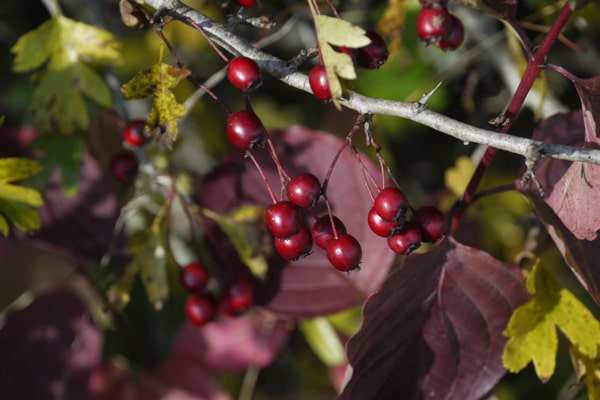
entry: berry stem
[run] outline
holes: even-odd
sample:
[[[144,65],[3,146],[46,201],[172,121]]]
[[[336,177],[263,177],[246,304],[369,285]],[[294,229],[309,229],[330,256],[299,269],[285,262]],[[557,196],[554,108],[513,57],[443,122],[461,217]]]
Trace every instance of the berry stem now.
[[[187,18],[186,21],[188,23],[195,29],[204,36],[204,37],[213,49],[221,58],[227,64],[230,60],[220,49],[205,32],[203,28],[196,23],[191,18]]]
[[[285,170],[278,156],[272,141],[268,136],[266,140],[267,141],[267,145],[269,153],[272,159],[275,164],[279,174],[282,185],[291,180],[290,176]]]
[[[246,155],[250,158],[257,169],[267,188],[269,195],[270,196],[273,203],[277,203],[277,201],[278,201],[270,184],[258,162],[254,156],[250,151],[246,151]]]
[[[375,197],[369,183],[370,182],[376,189],[378,193],[381,190],[371,172],[367,169],[362,160],[359,153],[354,145],[351,145],[350,151],[354,156],[357,160],[360,166],[363,177],[363,182],[372,201],[374,201]]]
[[[364,121],[362,115],[357,118],[356,123],[346,137],[345,143],[341,147],[333,158],[329,167],[326,175],[323,181],[322,192],[323,196],[325,196],[329,181],[335,165],[340,156],[342,152],[348,145],[352,145],[353,138],[356,134],[360,128],[360,127]]]

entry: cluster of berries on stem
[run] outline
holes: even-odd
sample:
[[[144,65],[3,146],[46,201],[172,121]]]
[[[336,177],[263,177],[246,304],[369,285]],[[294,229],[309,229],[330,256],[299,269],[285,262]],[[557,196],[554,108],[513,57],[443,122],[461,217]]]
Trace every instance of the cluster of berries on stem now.
[[[445,3],[435,2],[423,4],[423,8],[419,12],[417,18],[417,33],[420,39],[429,45],[434,45],[443,50],[454,50],[460,46],[464,39],[464,27],[460,19],[448,11]]]

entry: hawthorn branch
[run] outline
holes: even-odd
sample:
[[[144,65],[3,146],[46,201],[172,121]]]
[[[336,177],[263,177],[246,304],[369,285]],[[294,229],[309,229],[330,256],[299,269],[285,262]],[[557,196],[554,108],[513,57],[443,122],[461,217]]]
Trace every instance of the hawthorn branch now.
[[[421,110],[414,107],[416,103],[367,97],[355,92],[349,91],[348,97],[339,101],[342,105],[363,114],[379,114],[399,117],[411,120],[453,137],[464,142],[484,144],[497,149],[520,155],[526,159],[548,158],[596,164],[600,165],[600,150],[553,144],[475,127],[430,110]],[[233,55],[242,55],[252,59],[264,70],[291,87],[311,93],[307,75],[297,71],[295,63],[286,61],[260,50],[247,41],[231,32],[226,26],[211,19],[199,11],[186,5],[178,0],[145,0],[146,4],[154,8],[159,12],[187,24],[192,21],[203,29],[211,40]]]

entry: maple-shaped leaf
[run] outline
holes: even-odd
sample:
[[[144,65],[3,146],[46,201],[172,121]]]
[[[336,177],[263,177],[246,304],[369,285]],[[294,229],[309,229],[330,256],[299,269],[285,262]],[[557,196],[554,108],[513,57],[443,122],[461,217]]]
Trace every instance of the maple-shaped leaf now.
[[[367,45],[372,41],[366,36],[366,32],[361,28],[341,19],[318,14],[314,6],[313,1],[308,1],[314,19],[321,60],[326,70],[328,81],[333,103],[339,111],[341,107],[339,100],[343,93],[343,90],[340,78],[347,80],[353,80],[357,78],[352,59],[348,54],[335,50],[332,46],[352,48],[359,48]]]
[[[506,372],[502,364],[501,355],[507,339],[502,334],[513,311],[529,298],[517,266],[503,263],[481,250],[460,244],[453,237],[449,236],[427,253],[410,255],[386,280],[378,292],[369,297],[363,308],[363,323],[358,333],[351,338],[347,346],[348,358],[353,370],[352,376],[341,394],[340,399],[478,399],[485,395]]]
[[[9,229],[9,225],[7,219],[13,222],[18,228],[28,232],[32,230],[36,230],[40,228],[40,219],[34,207],[39,207],[43,205],[43,200],[41,195],[37,190],[14,183],[38,174],[43,167],[36,161],[20,158],[12,157],[8,158],[0,158],[0,232],[7,236]]]
[[[122,86],[121,90],[125,99],[135,99],[152,97],[153,101],[151,111],[146,123],[146,130],[151,134],[161,134],[157,142],[170,148],[178,135],[178,119],[184,116],[186,111],[185,106],[177,101],[172,89],[178,85],[180,81],[188,77],[190,73],[189,69],[176,67],[160,62],[150,68],[139,72],[128,82]]]
[[[545,382],[553,375],[556,363],[556,355],[558,348],[557,328],[563,332],[569,342],[575,347],[578,352],[591,359],[597,356],[600,343],[600,324],[589,310],[568,289],[559,287],[548,272],[541,268],[538,261],[534,266],[527,280],[527,288],[534,297],[528,302],[517,309],[511,318],[505,333],[509,338],[504,351],[503,358],[504,365],[512,372],[519,372],[532,361],[539,379]]]

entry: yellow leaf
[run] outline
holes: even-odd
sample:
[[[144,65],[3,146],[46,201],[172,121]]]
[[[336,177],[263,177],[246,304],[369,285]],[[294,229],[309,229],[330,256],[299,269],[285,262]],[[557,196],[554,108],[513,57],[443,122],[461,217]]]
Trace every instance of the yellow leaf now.
[[[11,48],[11,52],[16,55],[13,65],[13,71],[20,73],[29,71],[39,67],[48,60],[52,53],[56,51],[60,44],[58,39],[59,31],[57,28],[57,19],[51,18],[35,29],[21,36],[15,45]]]
[[[590,358],[578,352],[577,349],[572,346],[570,348],[571,357],[577,376],[579,384],[584,380],[587,390],[587,396],[589,400],[600,400],[600,357]]]
[[[28,178],[38,173],[42,170],[41,164],[36,161],[23,158],[8,157],[0,159],[0,183],[16,181]]]
[[[58,19],[61,31],[61,35],[65,36],[69,51],[74,51],[77,55],[79,60],[85,62],[90,62],[103,64],[107,63],[114,64],[119,63],[121,59],[121,55],[119,51],[119,44],[114,35],[106,30],[61,16],[57,17]]]
[[[9,226],[7,220],[1,214],[0,216],[0,232],[5,236],[7,236],[9,232]]]
[[[40,219],[38,214],[35,209],[33,209],[25,205],[0,199],[0,214],[4,215],[9,220],[18,228],[26,232],[40,229]]]
[[[402,34],[405,26],[407,10],[410,0],[388,0],[388,4],[382,16],[377,23],[376,27],[378,32],[385,37],[391,39],[389,46],[390,52],[394,52],[401,44],[402,40]]]
[[[3,183],[0,183],[0,198],[8,201],[25,203],[26,204],[33,207],[39,207],[44,204],[41,195],[38,191],[34,189],[16,185]]]
[[[461,196],[466,188],[475,170],[476,166],[467,156],[461,156],[455,161],[455,166],[447,169],[445,173],[445,185],[455,196]]]

